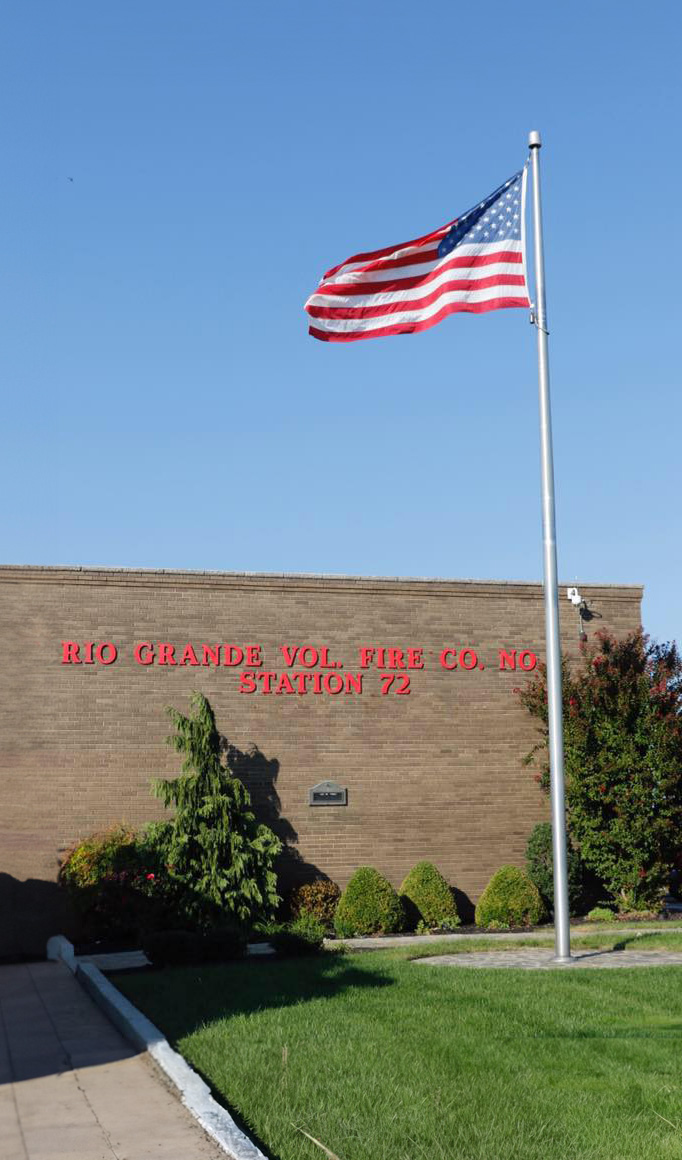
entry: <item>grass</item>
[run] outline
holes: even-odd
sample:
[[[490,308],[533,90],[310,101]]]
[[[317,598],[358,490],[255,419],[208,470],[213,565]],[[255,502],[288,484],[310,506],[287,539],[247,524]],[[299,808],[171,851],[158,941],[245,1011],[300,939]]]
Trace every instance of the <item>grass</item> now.
[[[540,947],[549,948],[554,946],[554,936],[534,932],[526,937],[510,940],[471,936],[461,941],[447,941],[434,937],[415,946],[396,948],[392,953],[405,960],[411,960],[441,954],[464,954],[483,951],[507,952],[530,947]],[[587,934],[572,934],[571,947],[573,951],[596,949],[621,950],[625,949],[682,952],[682,930],[648,931],[629,933],[611,929]]]
[[[120,975],[116,984],[161,1027],[265,1151],[278,1160],[321,1160],[325,1153],[298,1128],[324,1145],[341,1160],[646,1160],[682,1158],[682,1113],[680,971],[674,967],[619,971],[548,972],[427,969],[409,961],[416,951],[401,949],[364,954],[324,954],[318,958],[286,961],[249,961],[222,966]],[[637,946],[682,948],[681,934],[637,936]],[[586,936],[589,946],[597,939],[624,940],[614,933]],[[473,951],[494,940],[466,939]],[[461,944],[444,943],[441,949],[458,954]],[[439,949],[437,940],[430,940],[429,952]]]

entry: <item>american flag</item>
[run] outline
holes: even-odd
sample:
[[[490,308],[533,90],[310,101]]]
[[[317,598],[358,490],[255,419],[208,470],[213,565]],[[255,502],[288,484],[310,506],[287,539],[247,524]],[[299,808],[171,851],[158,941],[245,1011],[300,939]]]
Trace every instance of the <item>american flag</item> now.
[[[403,244],[355,255],[327,272],[304,306],[312,320],[308,333],[323,341],[349,341],[425,330],[455,311],[482,312],[508,307],[530,306],[525,272],[524,237],[525,168],[517,173],[467,213],[426,235]]]

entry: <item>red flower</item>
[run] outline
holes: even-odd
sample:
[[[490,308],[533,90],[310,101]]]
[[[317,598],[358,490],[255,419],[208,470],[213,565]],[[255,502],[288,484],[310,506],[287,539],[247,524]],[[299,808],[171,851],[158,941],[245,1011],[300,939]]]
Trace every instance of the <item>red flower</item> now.
[[[606,792],[606,786],[604,785],[600,785],[599,788],[599,792],[603,794]]]
[[[145,876],[148,881],[156,879],[155,878],[155,874],[153,873],[149,873]]]

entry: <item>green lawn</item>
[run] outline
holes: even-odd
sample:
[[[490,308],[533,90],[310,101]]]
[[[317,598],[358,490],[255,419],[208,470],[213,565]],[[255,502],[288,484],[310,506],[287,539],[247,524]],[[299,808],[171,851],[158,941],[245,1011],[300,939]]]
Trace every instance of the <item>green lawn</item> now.
[[[419,966],[402,950],[285,961],[252,960],[232,965],[118,976],[115,983],[160,1026],[263,1148],[279,1160],[322,1160],[324,1153],[291,1126],[301,1126],[344,1160],[660,1160],[682,1157],[682,1054],[681,971],[676,967],[582,972],[475,971]],[[682,949],[682,935],[665,933],[636,939],[643,946],[664,945]],[[627,936],[590,935],[588,945],[612,945]],[[459,944],[440,944],[449,953]]]

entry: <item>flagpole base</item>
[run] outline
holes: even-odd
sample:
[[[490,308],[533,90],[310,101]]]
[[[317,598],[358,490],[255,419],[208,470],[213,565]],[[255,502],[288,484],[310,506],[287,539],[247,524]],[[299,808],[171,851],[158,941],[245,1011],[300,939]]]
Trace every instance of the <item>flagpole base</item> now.
[[[552,958],[552,963],[559,965],[570,965],[575,961],[574,956],[569,955],[567,956],[563,956],[557,955]]]

